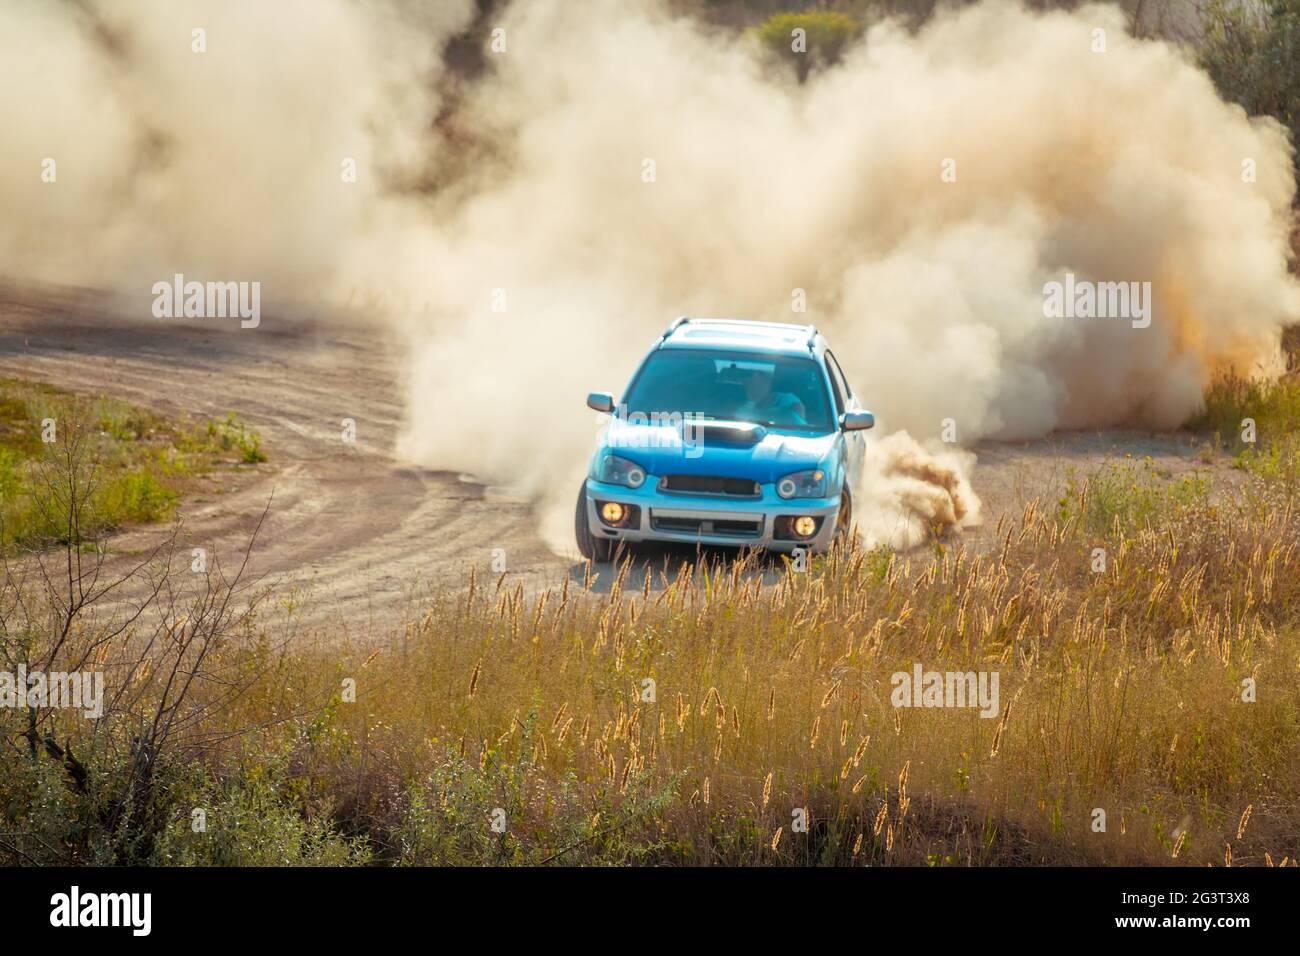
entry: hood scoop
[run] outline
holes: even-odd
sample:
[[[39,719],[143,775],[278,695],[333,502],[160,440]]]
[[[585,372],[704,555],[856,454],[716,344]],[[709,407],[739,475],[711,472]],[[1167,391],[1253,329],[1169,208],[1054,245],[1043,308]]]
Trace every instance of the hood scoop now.
[[[745,422],[711,421],[693,421],[683,428],[687,439],[707,445],[712,444],[752,447],[763,441],[767,434],[766,428],[761,425]]]

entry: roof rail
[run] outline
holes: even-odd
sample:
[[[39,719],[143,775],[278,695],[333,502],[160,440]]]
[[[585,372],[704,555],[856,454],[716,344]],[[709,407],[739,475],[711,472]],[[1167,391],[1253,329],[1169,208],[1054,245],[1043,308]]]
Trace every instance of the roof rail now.
[[[661,336],[661,340],[667,339],[670,336],[682,325],[690,321],[689,315],[682,315],[677,318]]]

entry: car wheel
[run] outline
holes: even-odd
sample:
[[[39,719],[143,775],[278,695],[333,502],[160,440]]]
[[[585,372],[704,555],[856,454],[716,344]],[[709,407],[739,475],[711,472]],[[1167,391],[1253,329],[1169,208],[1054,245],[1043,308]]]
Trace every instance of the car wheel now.
[[[852,509],[852,501],[850,492],[846,489],[842,491],[840,508],[837,514],[836,525],[834,537],[837,543],[847,543],[851,535],[853,518]]]
[[[591,532],[588,515],[585,480],[579,490],[575,512],[575,537],[580,554],[589,561],[598,562],[608,562],[613,554],[617,542],[599,539]]]

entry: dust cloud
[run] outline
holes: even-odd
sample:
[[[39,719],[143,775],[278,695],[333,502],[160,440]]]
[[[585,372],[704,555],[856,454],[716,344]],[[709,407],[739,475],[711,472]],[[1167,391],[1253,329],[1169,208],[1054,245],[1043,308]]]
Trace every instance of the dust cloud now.
[[[263,280],[264,312],[304,302],[340,307],[360,293],[407,341],[406,422],[396,453],[430,466],[467,471],[535,500],[547,539],[570,551],[572,505],[601,422],[581,404],[587,390],[618,391],[655,336],[679,313],[817,323],[878,423],[855,510],[867,542],[901,545],[979,521],[969,448],[982,439],[1042,437],[1053,429],[1118,426],[1175,427],[1197,410],[1206,381],[1217,371],[1276,372],[1281,327],[1300,316],[1300,292],[1286,265],[1294,186],[1290,146],[1280,125],[1221,102],[1208,78],[1172,45],[1127,37],[1123,12],[1107,5],[1039,14],[999,1],[942,13],[914,34],[888,22],[874,26],[840,63],[800,83],[745,36],[705,27],[654,2],[516,0],[484,23],[469,3],[39,3],[15,0],[0,13],[0,204],[0,272],[143,291],[169,275]],[[1082,281],[1152,283],[1152,323],[1044,316],[1044,286],[1069,272]],[[443,61],[447,40],[472,29],[487,65],[469,80],[451,75]],[[58,185],[40,183],[40,163],[58,157]],[[357,159],[357,183],[340,182],[342,158]],[[192,28],[206,27],[207,53],[191,52]]]

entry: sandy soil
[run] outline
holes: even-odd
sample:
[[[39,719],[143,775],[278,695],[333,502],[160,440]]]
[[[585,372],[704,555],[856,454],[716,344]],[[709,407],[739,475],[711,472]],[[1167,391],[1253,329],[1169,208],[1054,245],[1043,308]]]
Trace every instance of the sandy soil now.
[[[261,432],[271,461],[214,477],[182,506],[185,529],[191,539],[233,560],[270,500],[270,513],[252,556],[251,570],[286,596],[300,590],[302,613],[314,626],[359,633],[400,619],[426,588],[462,584],[471,565],[489,575],[493,548],[506,548],[509,580],[532,590],[584,575],[575,555],[555,555],[540,541],[527,502],[505,497],[453,473],[426,470],[392,458],[400,416],[398,348],[379,328],[264,316],[258,329],[242,330],[235,321],[182,321],[127,314],[98,292],[0,282],[0,375],[36,378],[76,391],[115,395],[172,416],[213,417],[232,410]],[[973,484],[984,503],[984,525],[965,536],[974,548],[990,546],[999,515],[1018,516],[1031,497],[1056,498],[1071,467],[1087,473],[1111,456],[1152,456],[1158,467],[1174,472],[1217,467],[1198,459],[1198,441],[1189,435],[1114,432],[1061,434],[1035,443],[981,445]],[[157,528],[126,531],[111,542],[113,551],[124,556],[146,550],[162,532]],[[669,550],[649,554],[641,574],[691,555]],[[343,418],[356,420],[357,442],[345,445],[341,436]]]

